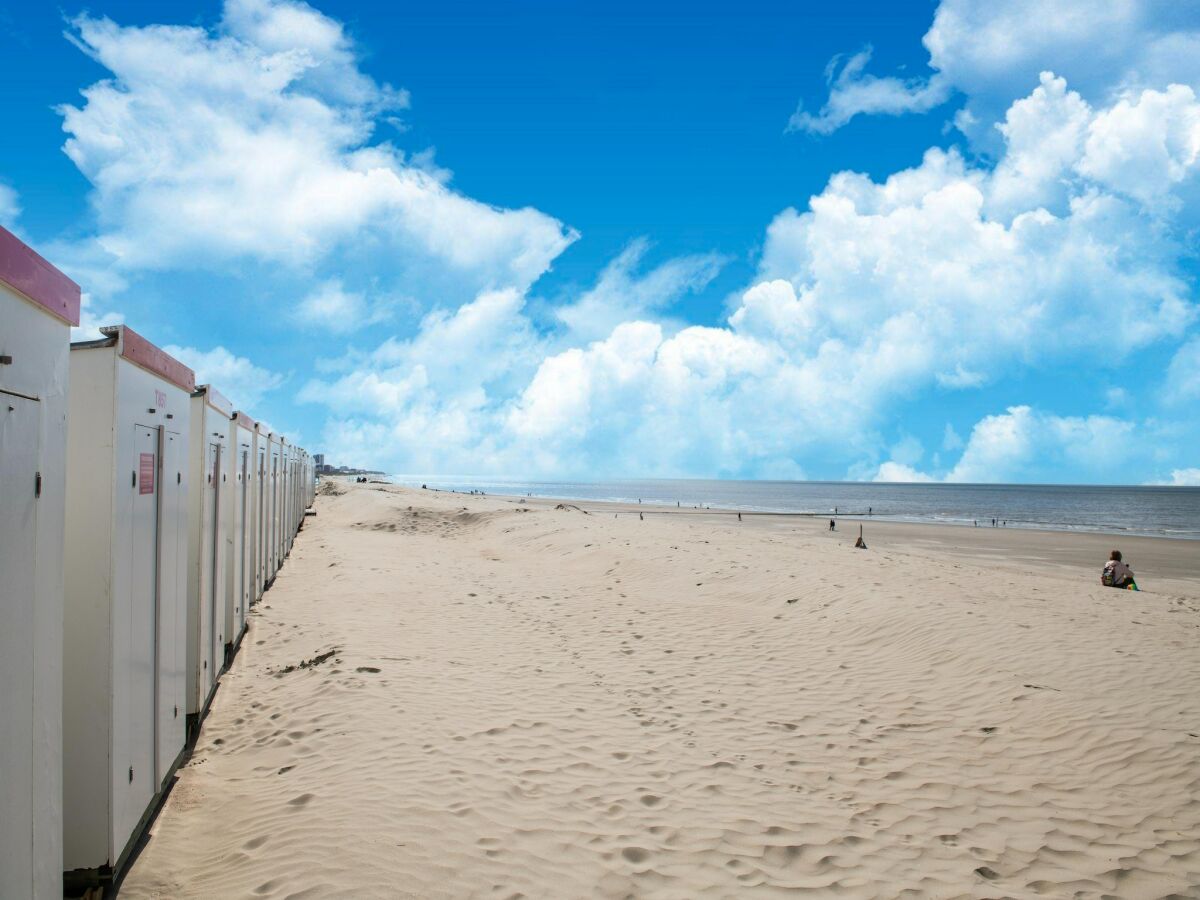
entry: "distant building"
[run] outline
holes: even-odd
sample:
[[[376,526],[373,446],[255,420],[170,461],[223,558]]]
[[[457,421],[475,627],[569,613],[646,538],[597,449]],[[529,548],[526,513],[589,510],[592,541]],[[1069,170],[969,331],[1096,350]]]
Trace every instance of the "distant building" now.
[[[350,467],[344,465],[336,466],[325,462],[325,454],[314,454],[314,470],[317,475],[380,475],[384,473],[374,470],[366,470],[358,468]]]

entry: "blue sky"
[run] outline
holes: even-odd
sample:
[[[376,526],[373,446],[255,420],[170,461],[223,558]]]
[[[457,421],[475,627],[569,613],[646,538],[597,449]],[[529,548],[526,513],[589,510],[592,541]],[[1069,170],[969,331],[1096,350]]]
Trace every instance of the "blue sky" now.
[[[406,472],[564,477],[689,476],[1142,483],[1200,483],[1200,325],[1196,299],[1197,171],[1200,167],[1200,14],[1159,3],[1065,3],[1051,20],[1036,2],[781,4],[438,4],[435,10],[369,3],[233,0],[188,6],[122,2],[0,11],[0,103],[8,132],[0,147],[0,218],[85,287],[87,327],[120,319],[176,353],[250,412],[338,461]]]

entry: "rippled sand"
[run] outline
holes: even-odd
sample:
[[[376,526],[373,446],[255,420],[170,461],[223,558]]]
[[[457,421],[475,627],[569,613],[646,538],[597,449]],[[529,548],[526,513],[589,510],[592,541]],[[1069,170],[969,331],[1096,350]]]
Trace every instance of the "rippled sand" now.
[[[851,549],[853,533],[827,534],[820,522],[666,513],[587,509],[348,484],[341,495],[321,497],[227,674],[196,747],[123,886],[122,897],[725,897],[811,893],[849,897],[1148,897],[1200,895],[1200,557],[1194,544],[1155,542],[1156,552],[1179,559],[1169,580],[1134,564],[1146,591],[1136,594],[1100,588],[1097,568],[1037,563],[1037,535],[1024,555],[999,556],[940,545],[918,526],[867,529],[869,551]]]

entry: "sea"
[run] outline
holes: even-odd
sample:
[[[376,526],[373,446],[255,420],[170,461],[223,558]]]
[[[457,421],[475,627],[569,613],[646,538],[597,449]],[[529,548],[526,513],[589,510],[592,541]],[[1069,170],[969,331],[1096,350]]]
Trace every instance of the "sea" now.
[[[389,476],[396,484],[434,489],[566,500],[605,501],[759,512],[832,516],[991,527],[994,519],[999,527],[1126,534],[1200,540],[1200,487],[965,484],[906,484],[851,482],[666,479],[588,481],[543,481],[462,476],[402,475]]]

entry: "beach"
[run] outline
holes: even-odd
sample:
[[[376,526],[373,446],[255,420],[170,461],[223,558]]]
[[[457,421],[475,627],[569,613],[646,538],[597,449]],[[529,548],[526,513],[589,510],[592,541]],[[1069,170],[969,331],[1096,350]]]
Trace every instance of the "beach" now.
[[[866,522],[867,551],[853,549],[859,522],[781,517],[479,496],[327,481],[277,580],[258,606],[197,742],[121,887],[122,897],[725,897],[811,893],[849,897],[1196,896],[1200,888],[1200,551],[1195,541]],[[1098,573],[1111,545],[1123,549],[1143,589],[1138,593],[1102,588]]]

